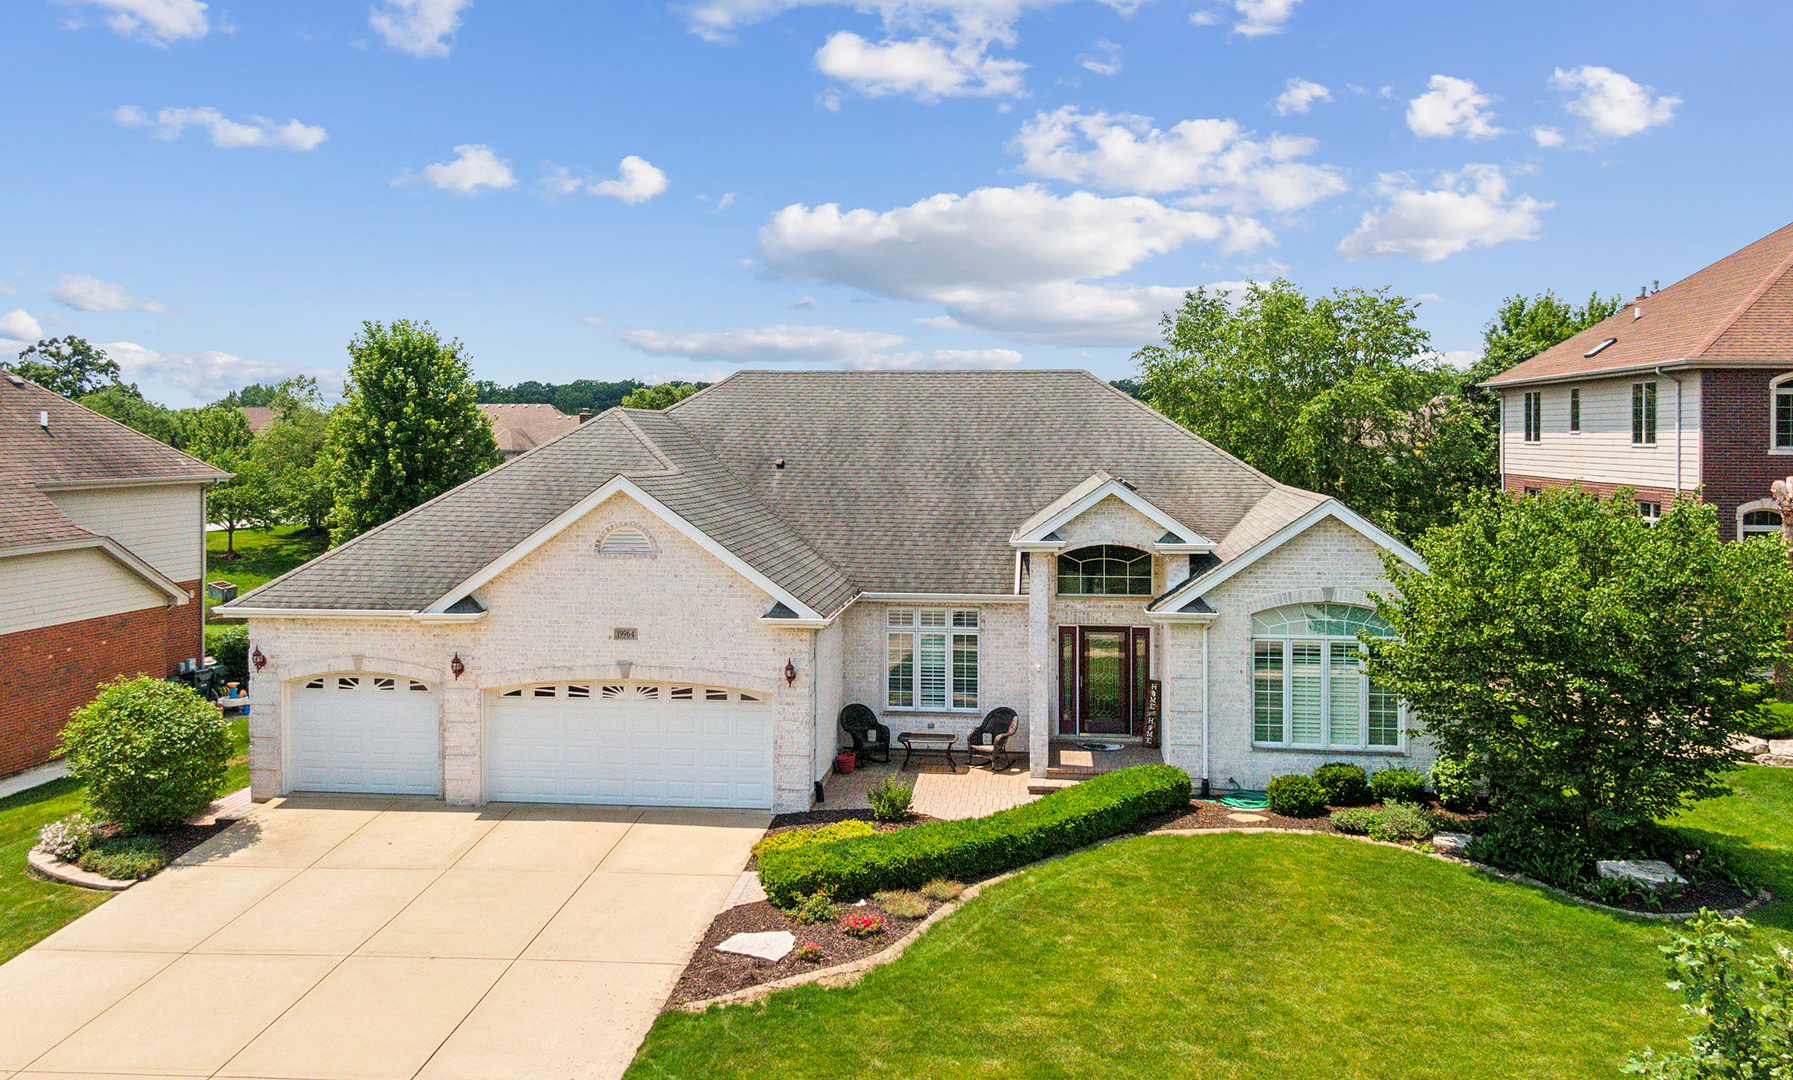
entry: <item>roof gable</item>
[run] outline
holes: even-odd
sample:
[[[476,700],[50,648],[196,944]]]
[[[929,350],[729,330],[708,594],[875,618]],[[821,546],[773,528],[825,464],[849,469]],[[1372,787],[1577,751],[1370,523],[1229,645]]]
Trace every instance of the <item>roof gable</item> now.
[[[1143,497],[1130,483],[1098,471],[1037,512],[1011,534],[1010,545],[1014,547],[1060,547],[1064,541],[1055,538],[1060,529],[1108,498],[1116,498],[1165,531],[1157,545],[1178,551],[1207,550],[1214,544],[1196,530],[1178,521]]]

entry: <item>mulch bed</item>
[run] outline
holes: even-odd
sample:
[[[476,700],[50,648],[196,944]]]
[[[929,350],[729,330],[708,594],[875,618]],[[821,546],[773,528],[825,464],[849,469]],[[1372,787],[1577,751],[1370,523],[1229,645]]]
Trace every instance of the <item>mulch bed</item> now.
[[[1187,813],[1163,815],[1142,823],[1136,831],[1144,833],[1173,830],[1232,828],[1254,828],[1331,833],[1337,832],[1328,817],[1294,818],[1273,814],[1266,810],[1239,810],[1214,801],[1192,799]],[[1238,820],[1230,815],[1248,816],[1262,820]]]
[[[1720,877],[1714,877],[1695,881],[1690,886],[1676,895],[1661,894],[1653,907],[1642,895],[1635,892],[1615,901],[1578,892],[1575,894],[1605,905],[1648,914],[1677,914],[1694,913],[1704,908],[1720,911],[1741,908],[1757,898],[1754,892],[1739,888],[1727,879]]]
[[[173,861],[225,829],[237,823],[235,819],[217,821],[206,825],[182,825],[172,830],[152,835],[160,844],[169,861]]]
[[[893,917],[871,899],[862,904],[841,905],[841,915],[870,913],[885,916],[885,932],[864,939],[850,936],[839,929],[839,919],[804,926],[789,918],[765,900],[725,910],[713,921],[670,996],[666,1007],[707,999],[787,977],[841,964],[881,951],[904,936],[922,920]],[[735,934],[787,930],[794,935],[798,946],[814,941],[824,949],[824,958],[813,962],[799,959],[795,950],[778,962],[715,951],[715,946]],[[929,914],[940,904],[929,900]]]

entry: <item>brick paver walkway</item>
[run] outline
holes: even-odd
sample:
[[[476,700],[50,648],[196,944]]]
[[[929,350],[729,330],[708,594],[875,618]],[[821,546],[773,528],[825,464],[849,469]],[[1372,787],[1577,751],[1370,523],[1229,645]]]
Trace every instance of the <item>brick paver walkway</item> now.
[[[899,749],[892,764],[870,764],[847,775],[830,775],[825,781],[826,809],[856,809],[870,806],[864,794],[881,779],[894,775],[915,785],[913,811],[943,820],[984,816],[1038,799],[1028,792],[1029,773],[1023,764],[1015,765],[1005,772],[993,774],[983,766],[967,770],[960,752],[958,772],[949,772],[944,764],[914,762],[908,771],[899,773],[897,767],[902,755]]]

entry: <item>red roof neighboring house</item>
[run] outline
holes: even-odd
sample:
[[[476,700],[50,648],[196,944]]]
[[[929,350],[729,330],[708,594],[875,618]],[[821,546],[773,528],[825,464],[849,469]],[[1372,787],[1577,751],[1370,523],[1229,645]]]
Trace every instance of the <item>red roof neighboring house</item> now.
[[[223,472],[9,372],[0,373],[0,598],[0,777],[50,761],[69,712],[90,700],[97,685],[120,675],[166,676],[183,659],[203,653],[200,594],[205,571],[204,488],[231,475]]]
[[[574,416],[563,413],[551,404],[525,403],[488,403],[477,406],[491,420],[501,456],[508,460],[562,436],[590,418],[589,412]]]
[[[274,421],[278,414],[278,410],[270,407],[260,407],[240,406],[239,410],[244,416],[252,434],[257,434]]]
[[[1726,538],[1778,529],[1768,496],[1772,480],[1793,474],[1793,225],[1788,225],[1657,292],[1644,290],[1612,316],[1484,383],[1502,395],[1501,468],[1505,488],[1518,492],[1576,483],[1603,494],[1626,486],[1635,490],[1646,514],[1680,493],[1696,493],[1719,508],[1719,529]]]

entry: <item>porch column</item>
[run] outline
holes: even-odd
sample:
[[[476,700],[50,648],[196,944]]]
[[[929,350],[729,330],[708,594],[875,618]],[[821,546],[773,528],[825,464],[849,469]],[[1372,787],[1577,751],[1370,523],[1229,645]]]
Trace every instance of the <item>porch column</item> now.
[[[1034,551],[1029,553],[1028,589],[1029,593],[1028,654],[1031,664],[1028,721],[1028,741],[1031,776],[1044,777],[1049,761],[1049,741],[1053,723],[1051,712],[1052,673],[1055,662],[1049,624],[1049,604],[1055,565],[1055,554]]]

